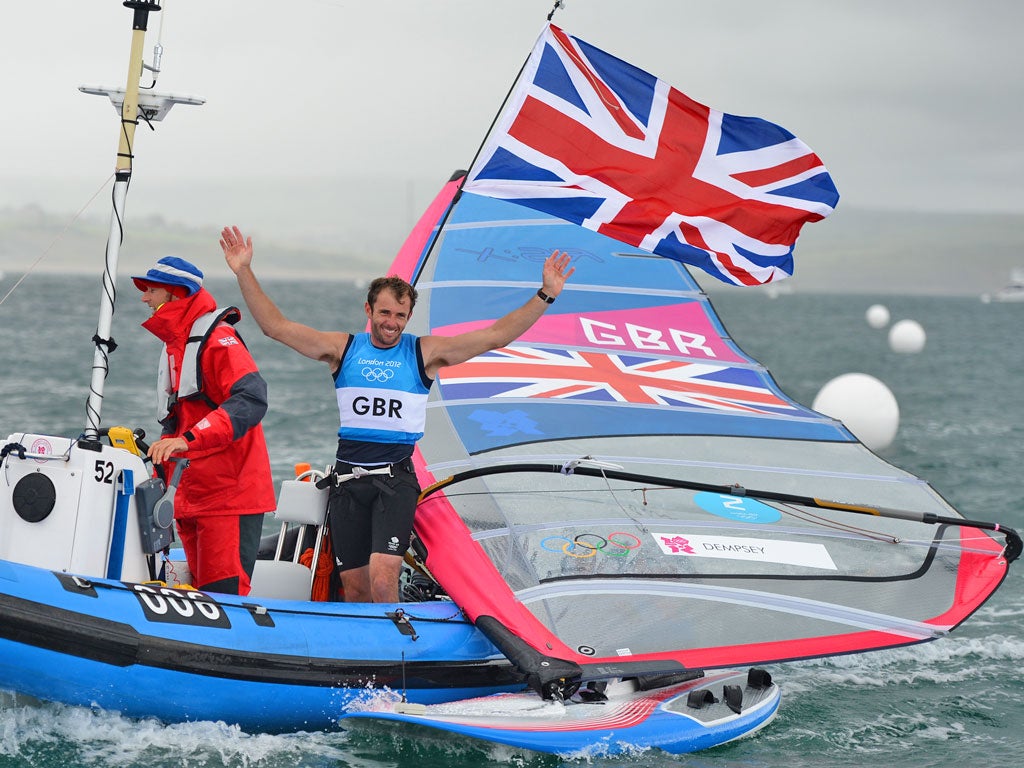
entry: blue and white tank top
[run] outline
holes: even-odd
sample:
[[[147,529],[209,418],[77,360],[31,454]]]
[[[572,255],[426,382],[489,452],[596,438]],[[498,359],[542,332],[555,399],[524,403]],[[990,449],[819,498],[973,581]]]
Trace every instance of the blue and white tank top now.
[[[412,445],[423,436],[428,392],[433,382],[425,375],[418,337],[403,333],[398,344],[391,348],[383,349],[373,346],[369,332],[352,335],[334,380],[340,416],[339,438],[343,441]]]

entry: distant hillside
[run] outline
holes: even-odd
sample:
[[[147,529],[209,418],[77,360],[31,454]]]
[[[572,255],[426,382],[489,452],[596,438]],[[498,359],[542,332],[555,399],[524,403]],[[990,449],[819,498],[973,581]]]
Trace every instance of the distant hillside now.
[[[104,264],[109,221],[96,218],[82,219],[69,225],[65,219],[34,206],[17,209],[0,208],[0,269],[10,273],[25,272],[43,255],[36,270],[46,272],[73,273],[82,272],[99,274]],[[166,255],[177,255],[197,263],[210,275],[228,274],[217,240],[219,229],[216,225],[191,226],[166,220],[157,214],[130,219],[119,256],[119,271],[121,275],[147,268],[157,259]],[[256,248],[262,275],[285,275],[299,279],[361,279],[372,276],[389,263],[393,254],[361,252],[333,252],[317,246],[301,244],[287,245],[261,239]]]
[[[1012,269],[1024,266],[1024,217],[1008,215],[901,213],[840,208],[827,220],[806,227],[796,247],[796,276],[781,285],[799,292],[978,295],[996,290],[1006,283]],[[410,211],[380,210],[372,222],[360,217],[360,208],[331,201],[330,212],[310,212],[316,219],[316,230],[293,215],[290,228],[266,226],[279,238],[289,238],[287,243],[261,237],[257,239],[257,259],[262,274],[314,279],[365,279],[380,273],[389,264],[409,227]],[[34,206],[0,208],[0,269],[12,274],[27,270],[38,257],[46,255],[37,269],[52,272],[100,272],[109,223],[95,216],[69,225],[66,218]],[[217,243],[219,224],[196,225],[170,221],[159,215],[132,217],[121,253],[121,274],[144,267],[163,255],[175,254],[194,261],[213,274],[226,274]],[[697,275],[707,291],[729,288]]]
[[[965,214],[901,213],[845,209],[841,203],[836,212],[826,220],[805,227],[796,249],[796,270],[792,281],[794,289],[834,292],[976,295],[997,290],[1007,282],[1012,269],[1024,266],[1024,216],[1003,214]]]

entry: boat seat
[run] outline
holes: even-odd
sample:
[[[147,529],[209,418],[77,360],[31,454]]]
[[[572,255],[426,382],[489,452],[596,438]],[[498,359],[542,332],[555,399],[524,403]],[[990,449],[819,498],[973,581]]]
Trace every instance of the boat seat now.
[[[298,480],[287,480],[282,483],[274,516],[285,524],[290,523],[308,525],[322,526],[326,519],[328,488],[318,489],[313,482]]]
[[[257,560],[254,570],[250,595],[262,597],[301,600],[310,600],[314,571],[298,561],[305,548],[301,545],[310,531],[314,537],[312,564],[318,562],[326,524],[328,489],[316,489],[314,481],[289,480],[282,483],[274,516],[281,524],[273,559]],[[290,558],[284,558],[283,553],[290,526],[300,527]]]
[[[311,593],[312,572],[305,565],[289,560],[256,560],[251,582],[250,596],[275,599],[300,600],[309,600]]]

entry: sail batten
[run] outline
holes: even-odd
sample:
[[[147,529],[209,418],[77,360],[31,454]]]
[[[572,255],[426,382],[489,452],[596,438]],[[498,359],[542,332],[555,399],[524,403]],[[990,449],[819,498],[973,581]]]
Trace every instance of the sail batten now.
[[[641,291],[635,288],[606,285],[584,285],[566,286],[561,296],[566,299],[586,293],[599,294],[623,294],[636,296],[640,298],[674,298],[694,300],[700,300],[705,296],[700,291],[688,290],[661,289],[653,287]],[[499,287],[525,288],[536,287],[537,281],[513,281],[491,280],[456,281],[450,280],[417,284],[420,289]]]
[[[516,403],[524,405],[533,405],[535,401],[528,396],[512,396],[500,394],[489,397],[459,399],[455,397],[444,403],[443,407],[449,408],[461,406],[476,405],[487,403],[498,397],[505,403]],[[731,414],[738,419],[746,416],[775,421],[787,421],[821,423],[822,419],[805,416],[763,412],[755,410],[750,414],[740,413]],[[649,405],[611,400],[603,402],[574,403],[589,408],[613,408],[658,409],[665,404],[653,404]],[[528,377],[509,377],[504,378],[505,382],[527,385],[535,385],[535,380]],[[550,395],[550,399],[562,400],[568,407],[574,404],[572,392]],[[448,385],[454,385],[474,380],[461,380],[457,378],[448,379]],[[685,405],[678,405],[679,410],[689,410],[699,414],[699,409],[693,408],[688,409]],[[440,407],[436,403],[431,407]]]

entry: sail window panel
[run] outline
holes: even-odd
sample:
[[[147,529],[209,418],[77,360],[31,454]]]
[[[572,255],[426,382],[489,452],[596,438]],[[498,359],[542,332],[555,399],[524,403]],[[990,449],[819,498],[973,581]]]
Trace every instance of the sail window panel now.
[[[495,530],[504,532],[508,530],[510,523],[508,511],[501,499],[491,493],[486,478],[476,478],[459,483],[446,492],[447,499],[454,507],[462,521],[475,537]]]
[[[599,437],[561,440],[491,452],[479,458],[492,463],[507,462],[530,455],[542,455],[544,461],[561,464],[588,456],[632,473],[726,486],[738,485],[755,496],[758,489],[855,504],[888,507],[926,513],[957,516],[957,512],[929,485],[915,476],[884,461],[860,443],[772,439],[759,440],[739,437],[704,435],[668,437],[642,436],[607,439]],[[846,518],[865,524],[873,519],[851,513],[843,513]],[[887,528],[895,521],[880,524]]]
[[[597,577],[663,577],[675,579],[734,579],[749,576],[763,579],[820,581],[948,580],[949,587],[956,573],[961,544],[956,537],[944,538],[945,530],[909,521],[890,521],[883,527],[874,516],[860,516],[852,522],[836,512],[756,502],[760,510],[752,512],[751,499],[736,520],[726,517],[739,508],[712,498],[712,506],[705,505],[702,492],[610,483],[605,487],[598,478],[576,479],[591,484],[591,488],[558,488],[540,476],[527,483],[515,481],[532,476],[514,474],[491,477],[486,494],[499,502],[506,526],[478,528],[473,537],[484,546],[522,553],[533,575],[519,580],[520,584],[545,583]],[[452,493],[447,497],[467,522],[482,519],[474,508],[481,496]],[[851,604],[877,599],[860,590],[850,591]],[[494,557],[495,568],[504,575],[506,556]]]
[[[962,571],[960,533],[957,529],[857,515],[854,526],[839,512],[765,504],[779,512],[779,520],[742,521],[720,517],[697,503],[700,492],[575,475],[517,472],[491,475],[446,489],[448,500],[466,521],[488,522],[473,535],[501,577],[542,624],[571,647],[611,658],[627,648],[630,654],[660,653],[670,649],[814,639],[844,647],[850,633],[879,632],[894,636],[896,644],[931,638],[948,630],[941,617],[958,609],[952,603]],[[594,610],[605,617],[627,609],[635,619],[625,640],[611,628],[606,638],[591,617]],[[496,514],[478,511],[486,498],[498,504],[505,527],[495,527]],[[768,623],[768,632],[734,629]],[[686,644],[672,645],[684,636]]]
[[[616,656],[625,647],[633,654],[656,653],[670,649],[795,640],[869,630],[902,633],[912,642],[945,632],[946,626],[917,626],[950,610],[958,564],[957,549],[941,550],[933,559],[926,546],[847,539],[826,543],[838,569],[826,576],[810,575],[807,567],[706,558],[668,558],[659,552],[649,531],[634,527],[635,538],[623,534],[625,520],[614,525],[584,524],[587,534],[576,541],[574,556],[565,530],[517,528],[518,536],[495,530],[479,541],[517,598],[549,629],[571,647],[596,649],[596,656]],[[598,549],[601,535],[628,550],[623,557]],[[631,615],[630,628],[614,627],[615,615]],[[783,542],[797,538],[793,532],[782,532]],[[763,531],[752,535],[768,542]]]
[[[538,586],[536,572],[529,560],[526,552],[517,543],[513,537],[506,535],[498,535],[479,540],[486,554],[501,577],[513,592]]]
[[[612,592],[575,593],[535,600],[520,596],[530,611],[573,650],[597,657],[610,657],[662,653],[675,649],[695,649],[780,643],[779,658],[787,658],[782,654],[802,655],[793,648],[811,649],[814,645],[793,646],[797,641],[818,640],[871,631],[894,633],[905,638],[908,643],[932,638],[943,631],[883,612],[831,611],[814,602],[781,604],[762,599],[761,592],[738,590],[673,596],[638,588]]]
[[[587,522],[604,519],[626,520],[627,524],[644,515],[643,495],[636,488],[636,484],[579,476],[567,476],[555,473],[520,472],[486,475],[482,479],[487,492],[500,507],[510,529],[541,529],[562,524],[566,521]],[[448,499],[461,512],[464,503],[471,503],[463,496],[461,483],[447,490]]]

